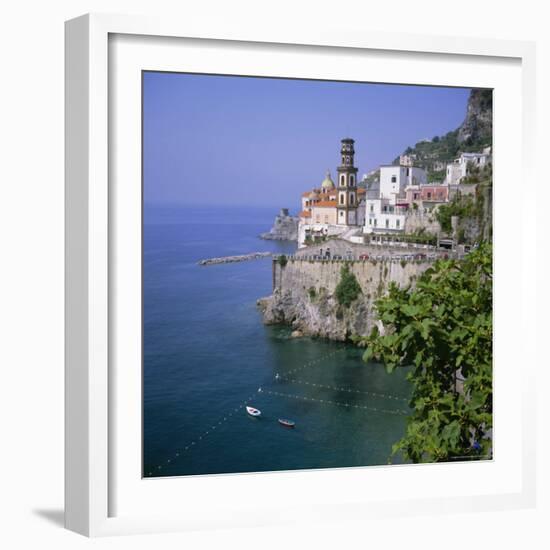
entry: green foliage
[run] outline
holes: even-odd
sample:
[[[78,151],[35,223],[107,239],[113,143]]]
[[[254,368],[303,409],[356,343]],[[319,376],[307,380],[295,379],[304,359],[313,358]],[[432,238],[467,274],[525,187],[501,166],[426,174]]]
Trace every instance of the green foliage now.
[[[442,170],[433,171],[429,171],[427,177],[429,183],[440,183],[444,181],[446,177],[446,169],[442,169]]]
[[[377,329],[360,343],[368,347],[364,355],[365,362],[374,359],[384,362],[389,373],[399,366],[413,366],[408,376],[413,385],[413,393],[410,404],[413,411],[409,418],[405,436],[393,446],[392,455],[402,454],[405,459],[414,462],[445,461],[460,457],[486,457],[492,455],[492,253],[490,244],[483,243],[463,260],[440,260],[420,276],[415,289],[399,287],[392,283],[387,295],[376,302],[377,313],[385,328],[384,335],[379,334]],[[459,372],[464,379],[463,389],[456,383]]]
[[[437,219],[440,224],[443,231],[450,234],[452,230],[451,219],[454,215],[461,219],[475,216],[476,210],[475,199],[470,195],[465,196],[457,195],[452,201],[446,204],[440,205],[435,214]]]
[[[279,265],[283,268],[287,265],[288,261],[288,260],[286,255],[283,254],[279,256],[277,262],[278,260]]]
[[[308,289],[308,293],[311,301],[312,300],[313,301],[317,295],[315,287],[314,288],[313,286]]]
[[[348,265],[344,265],[341,269],[341,278],[335,290],[335,294],[339,304],[347,308],[358,298],[362,291],[360,286],[354,274],[350,270]]]
[[[392,241],[397,242],[415,243],[432,245],[436,245],[437,241],[437,236],[430,233],[423,227],[416,230],[415,232],[411,233],[395,235],[396,234],[388,234],[387,236],[391,238]]]
[[[437,162],[451,163],[462,148],[458,141],[458,130],[454,130],[440,137],[436,140],[418,142],[413,148],[409,147],[404,153],[415,156],[414,165],[427,169],[429,179],[434,167]],[[400,159],[397,157],[393,163],[397,163]],[[429,181],[438,181],[436,178]]]
[[[492,165],[490,162],[482,167],[479,166],[470,161],[467,166],[467,175],[461,179],[461,183],[467,184],[480,183],[484,181],[488,181],[492,179]]]

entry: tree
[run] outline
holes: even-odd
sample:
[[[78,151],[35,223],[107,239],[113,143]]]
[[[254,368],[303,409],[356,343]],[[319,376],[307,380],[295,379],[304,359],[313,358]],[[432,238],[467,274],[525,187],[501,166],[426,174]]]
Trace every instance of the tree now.
[[[407,422],[406,435],[392,447],[392,457],[400,453],[405,459],[416,463],[471,458],[489,457],[492,453],[492,254],[490,244],[483,243],[463,260],[441,260],[419,277],[415,288],[400,288],[392,284],[387,295],[376,302],[378,316],[384,327],[384,335],[376,329],[362,343],[367,346],[364,361],[374,359],[384,362],[389,373],[399,366],[412,366],[408,376],[414,388],[410,404],[413,411]]]
[[[287,256],[283,254],[279,256],[277,260],[280,266],[283,268],[287,265],[288,261]]]
[[[353,301],[355,301],[361,293],[361,288],[354,274],[350,270],[348,266],[344,265],[341,269],[341,278],[335,290],[335,294],[339,304],[345,307],[349,307]]]

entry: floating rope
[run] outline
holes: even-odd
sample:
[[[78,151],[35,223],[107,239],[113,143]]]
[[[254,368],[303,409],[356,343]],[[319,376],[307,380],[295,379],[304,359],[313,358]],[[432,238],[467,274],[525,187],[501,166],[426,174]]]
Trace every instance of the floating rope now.
[[[161,471],[165,465],[171,464],[171,463],[182,455],[189,451],[200,442],[216,430],[226,422],[247,405],[250,401],[256,397],[255,393],[245,400],[238,406],[233,409],[224,416],[220,417],[219,421],[215,422],[197,437],[183,446],[174,453],[171,458],[167,459],[164,464],[160,464],[153,468],[148,470],[146,476],[148,477],[152,476],[154,471]],[[258,393],[262,391],[260,387],[257,391]]]
[[[296,379],[283,377],[279,377],[275,379],[279,381],[311,386],[318,388],[351,393],[368,395],[368,396],[384,398],[398,401],[408,403],[410,399],[402,397],[388,394],[375,392],[335,386],[328,385]]]
[[[312,366],[326,360],[327,359],[342,351],[345,351],[346,348],[342,348],[317,358],[309,361],[300,366],[285,372],[284,375],[286,377],[291,374],[294,374],[301,371],[310,366]],[[279,377],[278,373],[275,378]]]
[[[277,396],[307,401],[333,405],[366,410],[387,414],[402,415],[408,416],[411,412],[403,410],[393,410],[378,408],[370,406],[355,404],[351,403],[326,400],[304,396],[268,390],[263,390],[264,393]]]

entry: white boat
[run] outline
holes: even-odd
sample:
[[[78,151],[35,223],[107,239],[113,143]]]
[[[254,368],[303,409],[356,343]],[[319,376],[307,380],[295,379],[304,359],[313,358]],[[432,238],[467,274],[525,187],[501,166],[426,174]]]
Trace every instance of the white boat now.
[[[246,406],[246,410],[248,414],[254,417],[258,417],[261,415],[261,411],[260,410],[250,406]]]

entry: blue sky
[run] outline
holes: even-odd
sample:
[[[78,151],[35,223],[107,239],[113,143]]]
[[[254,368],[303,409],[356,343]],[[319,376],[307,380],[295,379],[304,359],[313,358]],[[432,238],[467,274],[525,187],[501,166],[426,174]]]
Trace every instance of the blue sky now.
[[[389,163],[409,145],[455,129],[464,119],[470,89],[239,77],[147,72],[144,76],[144,204],[237,205],[288,207],[294,212],[298,211],[301,192],[320,184],[328,168],[334,176],[339,159],[340,138],[348,136],[356,140],[356,163],[360,175],[380,165]]]

